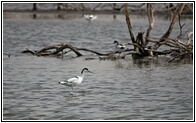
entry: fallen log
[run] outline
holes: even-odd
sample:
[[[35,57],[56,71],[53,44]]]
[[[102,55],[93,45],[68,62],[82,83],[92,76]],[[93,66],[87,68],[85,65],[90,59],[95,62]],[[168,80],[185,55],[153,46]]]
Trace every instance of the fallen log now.
[[[57,55],[59,55],[60,51],[61,52],[60,56],[61,55],[65,54],[63,52],[64,49],[68,48],[72,51],[79,57],[79,56],[83,56],[76,48],[69,44],[56,44],[58,45],[54,45],[42,48],[41,50],[35,50],[35,51],[27,49],[21,52],[24,53],[30,53],[34,55],[41,56]],[[55,50],[53,51],[50,50]]]

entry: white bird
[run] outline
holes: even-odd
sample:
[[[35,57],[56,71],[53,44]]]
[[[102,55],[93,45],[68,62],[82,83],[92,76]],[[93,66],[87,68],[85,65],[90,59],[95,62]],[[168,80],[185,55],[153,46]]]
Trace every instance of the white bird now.
[[[59,82],[59,84],[60,84],[71,87],[70,95],[71,93],[72,95],[73,89],[73,87],[78,85],[82,83],[83,79],[84,79],[85,73],[86,72],[93,73],[87,69],[89,68],[83,68],[81,72],[81,76],[76,76],[67,80]]]
[[[127,49],[125,45],[121,44],[119,44],[119,42],[115,40],[114,43],[115,44],[116,44],[115,48],[119,53],[120,54],[122,52],[126,51],[126,49]]]
[[[87,15],[83,14],[84,19],[85,19],[90,22],[93,20],[97,19],[97,16],[95,15]]]

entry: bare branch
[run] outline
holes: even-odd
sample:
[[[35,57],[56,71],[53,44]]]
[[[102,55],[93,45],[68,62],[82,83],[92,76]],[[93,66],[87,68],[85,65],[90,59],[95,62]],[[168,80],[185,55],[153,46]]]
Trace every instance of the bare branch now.
[[[127,4],[125,6],[125,12],[126,20],[129,32],[130,36],[131,39],[133,43],[136,43],[136,41],[132,31],[132,27],[131,22],[129,16]],[[134,48],[135,49],[136,49],[135,45]]]
[[[83,56],[76,48],[69,44],[64,44],[66,45],[63,45],[60,47],[54,52],[51,54],[57,54],[62,51],[64,50],[62,49],[69,48],[70,49],[78,55],[76,56]]]
[[[150,35],[150,33],[152,29],[154,26],[154,18],[153,14],[154,10],[152,10],[152,5],[149,3],[147,3],[147,12],[148,18],[149,26],[147,30],[146,37],[149,37]],[[145,47],[148,43],[148,40],[146,40]]]
[[[182,29],[185,24],[185,22],[182,26],[181,23],[181,19],[179,14],[179,20],[178,18],[179,21],[180,33],[177,37],[179,39],[182,33]]]
[[[100,53],[96,51],[91,50],[86,48],[76,48],[75,46],[75,49],[80,50],[91,52],[101,56],[106,56],[110,54],[112,53],[107,53],[103,54],[105,53]]]
[[[171,33],[176,20],[178,17],[178,15],[180,15],[185,5],[184,3],[181,3],[178,8],[175,12],[173,16],[169,27],[165,34],[161,37],[160,42],[163,42],[164,40],[164,39],[168,38]],[[160,45],[161,44],[157,43],[154,45],[155,49],[158,49]]]

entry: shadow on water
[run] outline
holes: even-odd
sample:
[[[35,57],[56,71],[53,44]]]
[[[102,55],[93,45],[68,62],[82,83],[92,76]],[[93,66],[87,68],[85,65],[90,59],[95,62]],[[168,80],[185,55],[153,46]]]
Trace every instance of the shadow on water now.
[[[71,93],[69,92],[71,91],[65,91],[63,95],[61,96],[64,96],[66,98],[71,98],[69,99],[76,97],[85,96],[91,93],[89,92],[91,91],[75,91]]]

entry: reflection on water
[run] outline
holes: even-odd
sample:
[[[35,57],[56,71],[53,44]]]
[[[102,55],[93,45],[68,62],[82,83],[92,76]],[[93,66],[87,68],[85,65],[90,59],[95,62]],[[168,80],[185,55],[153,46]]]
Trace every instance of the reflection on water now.
[[[56,19],[52,20],[4,20],[3,27],[3,52],[10,53],[12,57],[3,56],[3,119],[6,120],[193,120],[193,64],[169,63],[163,62],[159,59],[152,62],[146,61],[139,62],[135,61],[128,57],[124,60],[98,60],[98,57],[87,52],[81,52],[86,56],[77,58],[74,53],[69,53],[62,59],[47,57],[39,57],[21,53],[25,48],[36,49],[62,42],[71,44],[77,47],[84,47],[101,52],[107,52],[113,50],[113,41],[118,40],[123,43],[130,41],[124,16],[117,16],[115,21],[112,16],[103,15],[90,24],[82,18],[70,20],[60,20]],[[58,82],[76,75],[80,74],[81,68],[87,67],[96,74],[87,74],[82,84],[74,88],[74,96],[69,96],[69,87],[59,85]],[[167,28],[168,22],[158,20],[155,24],[155,28],[152,34],[158,37],[164,33]],[[137,19],[133,19],[133,28],[135,33],[143,29],[147,29],[148,25],[147,20]],[[185,33],[192,30],[192,20],[186,20],[186,26],[183,28]],[[84,60],[88,56],[96,58],[92,60]],[[178,34],[178,30],[174,30],[173,35]]]

